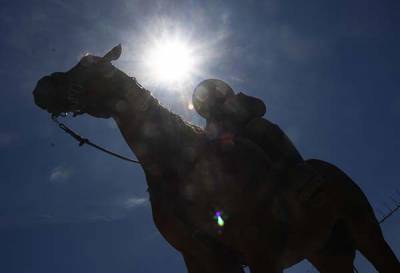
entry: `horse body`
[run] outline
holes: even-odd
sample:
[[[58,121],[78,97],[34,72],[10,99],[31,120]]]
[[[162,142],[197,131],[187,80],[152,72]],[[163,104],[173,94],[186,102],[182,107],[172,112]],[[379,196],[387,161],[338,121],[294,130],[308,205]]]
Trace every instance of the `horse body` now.
[[[276,273],[304,259],[308,259],[322,272],[352,272],[352,262],[357,248],[383,273],[400,273],[399,263],[382,236],[379,226],[368,202],[361,191],[348,176],[334,166],[320,160],[309,160],[284,175],[274,172],[269,159],[257,145],[248,140],[239,138],[208,140],[202,129],[185,122],[178,116],[167,110],[132,78],[111,65],[110,61],[119,57],[121,48],[115,48],[102,58],[94,56],[85,56],[79,64],[67,72],[45,77],[39,81],[34,93],[36,104],[52,113],[72,111],[78,114],[87,113],[95,117],[114,118],[124,138],[141,163],[148,183],[153,217],[157,228],[168,242],[183,254],[189,273],[243,273],[242,264],[248,264],[252,273],[268,272]],[[59,92],[60,96],[54,96],[54,92]]]

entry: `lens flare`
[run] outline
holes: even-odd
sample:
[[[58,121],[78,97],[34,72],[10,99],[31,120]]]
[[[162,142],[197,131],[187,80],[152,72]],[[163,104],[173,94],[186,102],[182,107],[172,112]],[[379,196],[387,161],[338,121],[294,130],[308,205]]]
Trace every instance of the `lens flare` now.
[[[221,227],[223,227],[225,223],[225,222],[222,216],[222,211],[216,211],[214,215],[214,220],[216,220],[217,224]]]

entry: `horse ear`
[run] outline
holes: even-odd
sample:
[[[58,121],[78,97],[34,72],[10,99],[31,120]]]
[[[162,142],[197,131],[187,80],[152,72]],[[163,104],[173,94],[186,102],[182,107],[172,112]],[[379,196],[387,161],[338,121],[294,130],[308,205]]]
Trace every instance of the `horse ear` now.
[[[116,60],[121,56],[122,50],[121,44],[119,44],[113,48],[101,58],[103,59],[101,60],[109,62]]]

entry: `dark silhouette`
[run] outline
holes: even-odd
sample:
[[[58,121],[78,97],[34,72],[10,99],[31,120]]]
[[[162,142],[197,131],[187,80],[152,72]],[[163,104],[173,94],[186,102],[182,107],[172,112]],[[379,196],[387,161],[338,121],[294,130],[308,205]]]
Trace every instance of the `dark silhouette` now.
[[[388,273],[400,272],[399,262],[383,238],[379,225],[367,200],[357,185],[343,172],[331,164],[318,160],[308,160],[291,168],[286,172],[285,179],[275,173],[270,159],[260,146],[244,137],[238,136],[230,142],[210,141],[204,130],[186,122],[160,105],[156,99],[135,80],[113,66],[111,62],[121,55],[121,47],[117,46],[103,57],[89,55],[82,58],[78,64],[65,73],[55,73],[40,79],[34,91],[35,101],[37,105],[55,115],[65,112],[86,113],[95,117],[112,118],[116,121],[124,138],[141,163],[148,183],[154,222],[165,239],[183,255],[189,273],[243,273],[242,264],[248,264],[252,272],[276,273],[306,258],[322,272],[336,272],[351,273],[356,249],[360,250],[374,265],[379,272]]]
[[[269,158],[271,167],[273,171],[283,174],[289,168],[294,166],[303,161],[302,157],[293,144],[283,131],[275,124],[262,117],[266,112],[266,105],[259,99],[246,95],[242,92],[235,94],[232,88],[226,83],[220,80],[214,79],[209,79],[200,83],[195,89],[193,95],[193,105],[197,112],[207,120],[206,128],[206,134],[210,139],[233,143],[233,140],[238,137],[242,137],[250,140],[260,146]]]

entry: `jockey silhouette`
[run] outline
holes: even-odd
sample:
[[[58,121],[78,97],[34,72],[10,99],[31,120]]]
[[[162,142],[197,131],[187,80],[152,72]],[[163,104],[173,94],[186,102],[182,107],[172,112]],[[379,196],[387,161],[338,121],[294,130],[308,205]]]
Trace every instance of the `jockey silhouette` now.
[[[271,160],[276,171],[283,171],[303,161],[302,157],[286,134],[275,124],[262,117],[266,111],[266,106],[261,100],[244,94],[240,92],[236,94],[230,86],[223,81],[215,79],[209,79],[200,83],[195,89],[193,95],[193,105],[197,112],[207,120],[205,129],[209,138],[214,139],[232,139],[237,136],[246,138],[252,141],[261,147]]]

